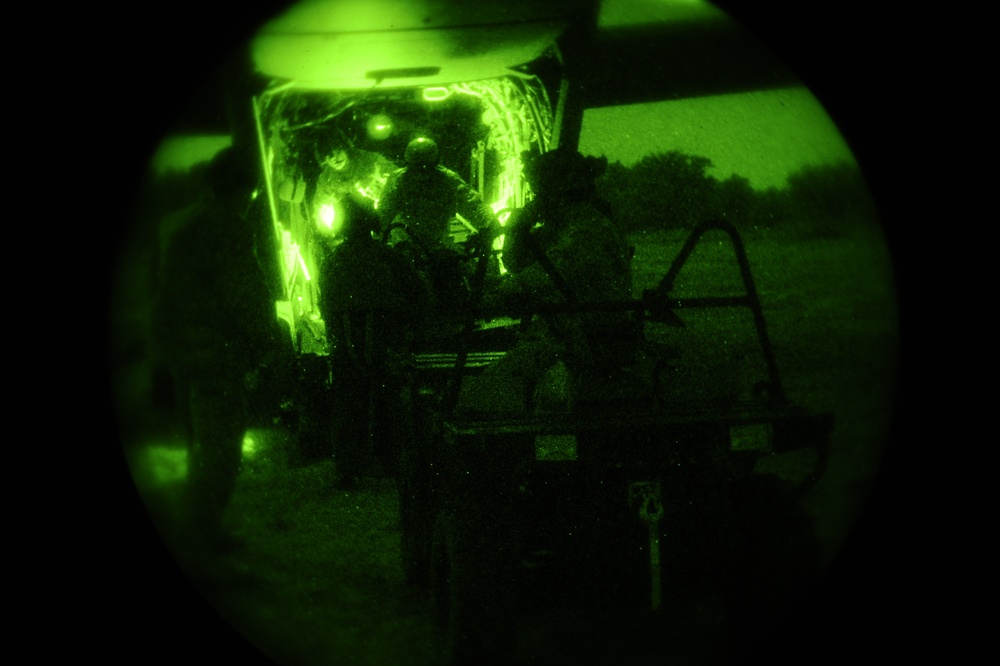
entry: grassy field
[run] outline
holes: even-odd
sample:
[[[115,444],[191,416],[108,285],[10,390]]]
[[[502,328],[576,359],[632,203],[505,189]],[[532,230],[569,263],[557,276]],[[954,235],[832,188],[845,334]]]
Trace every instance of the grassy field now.
[[[761,231],[743,236],[784,390],[793,402],[815,412],[830,412],[835,418],[829,469],[806,501],[817,520],[817,529],[831,558],[840,547],[866,497],[886,443],[895,389],[898,325],[890,259],[878,228],[854,227],[838,238],[806,239]],[[688,390],[746,395],[754,382],[767,376],[751,316],[746,308],[716,308],[680,312],[688,328],[651,327],[650,335],[680,348]],[[714,230],[705,235],[677,277],[673,294],[679,297],[742,295],[744,291],[729,236]],[[658,283],[685,240],[688,232],[658,232],[633,236],[636,252],[634,262],[636,295]],[[763,461],[769,471],[793,477],[800,476],[812,461],[790,454]]]

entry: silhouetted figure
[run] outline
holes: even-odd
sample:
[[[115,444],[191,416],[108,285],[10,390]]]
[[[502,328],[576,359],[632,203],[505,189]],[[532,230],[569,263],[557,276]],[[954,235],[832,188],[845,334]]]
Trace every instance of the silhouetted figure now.
[[[185,521],[183,538],[195,573],[216,577],[233,573],[214,568],[217,558],[239,544],[240,538],[227,528],[224,517],[240,471],[244,435],[248,422],[248,382],[277,341],[278,329],[264,275],[256,259],[251,196],[255,182],[246,160],[241,160],[233,148],[225,148],[212,159],[205,172],[207,187],[202,198],[164,224],[173,231],[163,242],[153,298],[152,341],[155,362],[169,370],[175,391],[176,404],[188,444],[187,473],[183,511]]]
[[[625,237],[611,220],[607,205],[596,196],[595,181],[606,169],[607,160],[559,148],[525,164],[526,177],[535,195],[528,205],[516,212],[506,226],[502,259],[507,271],[487,296],[486,305],[497,308],[512,307],[540,308],[548,305],[623,302],[631,298],[631,249]],[[489,367],[481,379],[467,382],[462,400],[466,408],[480,410],[569,409],[585,382],[608,378],[635,360],[639,332],[631,314],[624,312],[590,312],[536,316],[515,347],[500,361]]]
[[[471,271],[466,246],[455,243],[452,233],[452,220],[459,216],[478,242],[490,242],[500,225],[491,207],[457,173],[439,164],[439,150],[436,142],[428,138],[417,138],[409,143],[405,153],[406,166],[393,172],[389,177],[379,199],[378,211],[383,233],[389,243],[409,253],[416,267],[427,275],[433,286],[438,305],[461,304],[467,295]]]
[[[343,199],[341,207],[342,220],[335,241],[339,241],[322,264],[319,275],[320,308],[326,327],[332,370],[331,408],[334,415],[334,457],[337,470],[337,486],[350,487],[361,473],[369,445],[386,473],[394,474],[401,437],[409,436],[407,393],[410,382],[410,355],[430,298],[429,288],[404,255],[387,246],[373,235],[380,224],[369,200],[351,194]]]

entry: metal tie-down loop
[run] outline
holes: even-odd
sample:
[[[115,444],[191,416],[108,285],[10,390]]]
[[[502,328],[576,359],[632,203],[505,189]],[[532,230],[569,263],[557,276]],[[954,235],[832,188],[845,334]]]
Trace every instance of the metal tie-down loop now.
[[[639,517],[648,525],[651,586],[651,610],[658,610],[661,604],[662,588],[660,570],[660,549],[659,545],[660,535],[659,525],[664,515],[664,508],[660,499],[661,487],[659,482],[635,482],[629,485],[628,496],[630,505],[638,504]]]

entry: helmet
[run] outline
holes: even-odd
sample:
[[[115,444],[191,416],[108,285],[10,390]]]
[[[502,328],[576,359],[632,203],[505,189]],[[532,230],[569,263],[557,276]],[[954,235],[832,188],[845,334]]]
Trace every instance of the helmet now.
[[[439,156],[438,146],[432,139],[424,137],[420,137],[411,141],[407,146],[404,157],[407,165],[411,167],[426,169],[437,165]]]
[[[603,174],[607,167],[607,158],[581,155],[578,151],[562,148],[558,148],[527,161],[525,165],[525,174],[534,191],[559,195],[584,194],[593,190],[595,180]]]

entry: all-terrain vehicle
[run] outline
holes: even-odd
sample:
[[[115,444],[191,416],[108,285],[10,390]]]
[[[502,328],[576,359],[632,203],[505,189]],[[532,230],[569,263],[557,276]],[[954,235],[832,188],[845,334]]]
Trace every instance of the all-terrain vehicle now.
[[[458,663],[503,663],[529,617],[559,600],[589,620],[636,625],[714,596],[723,599],[729,613],[750,617],[779,608],[815,572],[818,554],[810,520],[799,500],[824,472],[833,415],[806,413],[785,396],[743,243],[732,224],[712,221],[695,228],[658,286],[629,302],[590,304],[591,309],[629,311],[642,325],[642,363],[615,376],[584,378],[566,411],[471,413],[456,409],[455,396],[461,384],[501,356],[513,337],[499,331],[516,329],[522,318],[564,311],[587,311],[584,304],[509,313],[492,327],[474,318],[455,339],[451,354],[417,352],[414,394],[419,434],[405,453],[400,482],[404,562],[408,580],[430,592],[452,655]],[[679,392],[672,379],[684,361],[652,331],[666,325],[684,334],[684,312],[704,308],[746,308],[753,324],[742,335],[756,335],[764,373],[746,394],[696,396]],[[672,298],[673,280],[708,231],[728,234],[743,282],[743,293],[724,297]],[[756,471],[759,458],[796,450],[812,450],[812,468],[794,482]]]

